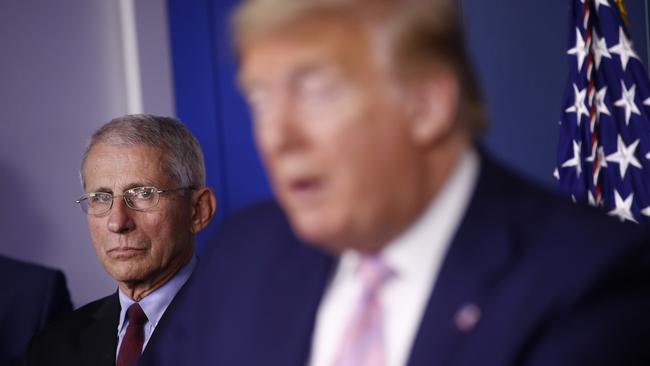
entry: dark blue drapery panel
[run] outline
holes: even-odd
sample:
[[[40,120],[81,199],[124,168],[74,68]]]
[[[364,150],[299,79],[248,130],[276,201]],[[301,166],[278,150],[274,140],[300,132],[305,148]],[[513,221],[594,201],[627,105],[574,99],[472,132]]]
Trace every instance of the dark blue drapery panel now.
[[[198,0],[194,1],[168,0],[172,60],[177,116],[197,135],[205,154],[208,184],[217,191],[218,214],[212,229],[227,215],[251,203],[270,196],[268,185],[253,143],[249,118],[246,106],[236,88],[236,64],[229,44],[227,15],[236,0]],[[199,239],[199,248],[205,236],[205,232]]]

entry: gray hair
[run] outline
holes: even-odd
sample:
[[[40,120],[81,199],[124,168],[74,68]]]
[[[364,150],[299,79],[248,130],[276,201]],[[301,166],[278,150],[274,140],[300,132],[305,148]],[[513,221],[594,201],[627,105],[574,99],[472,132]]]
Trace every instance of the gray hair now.
[[[94,132],[87,144],[82,160],[80,174],[81,184],[85,189],[84,170],[85,162],[92,147],[100,143],[112,145],[145,145],[159,147],[163,153],[163,167],[170,177],[182,187],[189,187],[196,188],[205,186],[205,165],[202,150],[196,138],[179,120],[171,117],[165,117],[148,114],[133,114],[116,118],[105,124]]]

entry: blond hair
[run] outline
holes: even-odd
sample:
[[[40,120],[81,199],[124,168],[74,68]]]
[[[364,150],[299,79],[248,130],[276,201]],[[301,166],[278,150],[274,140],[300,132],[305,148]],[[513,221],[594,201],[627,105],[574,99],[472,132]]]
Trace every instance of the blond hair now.
[[[381,30],[381,35],[389,38],[394,74],[405,79],[413,79],[435,66],[442,65],[453,72],[460,84],[461,92],[458,116],[459,125],[472,136],[478,135],[485,125],[483,101],[465,46],[458,5],[455,0],[246,0],[236,10],[231,19],[235,46],[240,51],[248,41],[273,32],[289,29],[298,22],[316,17],[367,25],[372,31]]]

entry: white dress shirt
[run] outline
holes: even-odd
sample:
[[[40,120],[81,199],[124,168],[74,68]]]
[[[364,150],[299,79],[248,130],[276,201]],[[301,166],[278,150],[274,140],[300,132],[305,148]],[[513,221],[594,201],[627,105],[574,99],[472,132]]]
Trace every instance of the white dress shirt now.
[[[140,300],[139,303],[148,320],[144,325],[144,337],[143,350],[144,350],[152,334],[166,310],[176,295],[191,275],[197,263],[197,259],[193,256],[191,260],[187,263],[169,280],[164,284]],[[118,342],[116,352],[116,359],[118,358],[119,350],[127,329],[129,322],[126,318],[126,311],[135,301],[125,294],[119,289],[118,294],[121,307],[120,316],[117,328]]]
[[[384,316],[383,323],[386,366],[399,366],[406,365],[426,305],[447,250],[465,212],[477,180],[479,169],[479,161],[477,153],[472,149],[463,154],[456,168],[442,189],[429,206],[411,226],[386,246],[379,254],[385,263],[395,272],[395,276],[383,286],[379,296]],[[312,344],[309,366],[331,366],[338,352],[349,321],[360,300],[362,284],[356,273],[359,257],[357,252],[350,250],[342,254],[337,268],[319,306]]]

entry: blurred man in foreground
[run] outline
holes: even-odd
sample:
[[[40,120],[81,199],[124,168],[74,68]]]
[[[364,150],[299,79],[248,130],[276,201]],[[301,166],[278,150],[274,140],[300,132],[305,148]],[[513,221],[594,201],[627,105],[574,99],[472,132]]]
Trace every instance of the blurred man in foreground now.
[[[465,51],[455,2],[442,0],[369,1],[341,0],[245,0],[234,16],[235,45],[240,59],[240,83],[253,112],[255,138],[280,206],[260,205],[235,216],[217,235],[211,252],[178,312],[146,359],[149,365],[309,365],[313,366],[412,365],[648,365],[650,325],[650,246],[638,227],[624,226],[591,209],[575,206],[530,184],[490,159],[474,142],[483,124],[483,104]]]
[[[215,197],[213,191],[205,186],[205,171],[203,157],[199,144],[190,132],[178,121],[172,118],[149,115],[129,115],[112,120],[93,134],[83,157],[81,168],[82,185],[85,192],[77,201],[86,214],[91,238],[98,258],[105,269],[118,283],[119,291],[78,309],[69,316],[53,324],[33,340],[26,358],[29,365],[90,365],[123,366],[134,365],[164,315],[171,310],[172,302],[192,273],[196,265],[195,250],[195,235],[207,225],[215,211]]]

